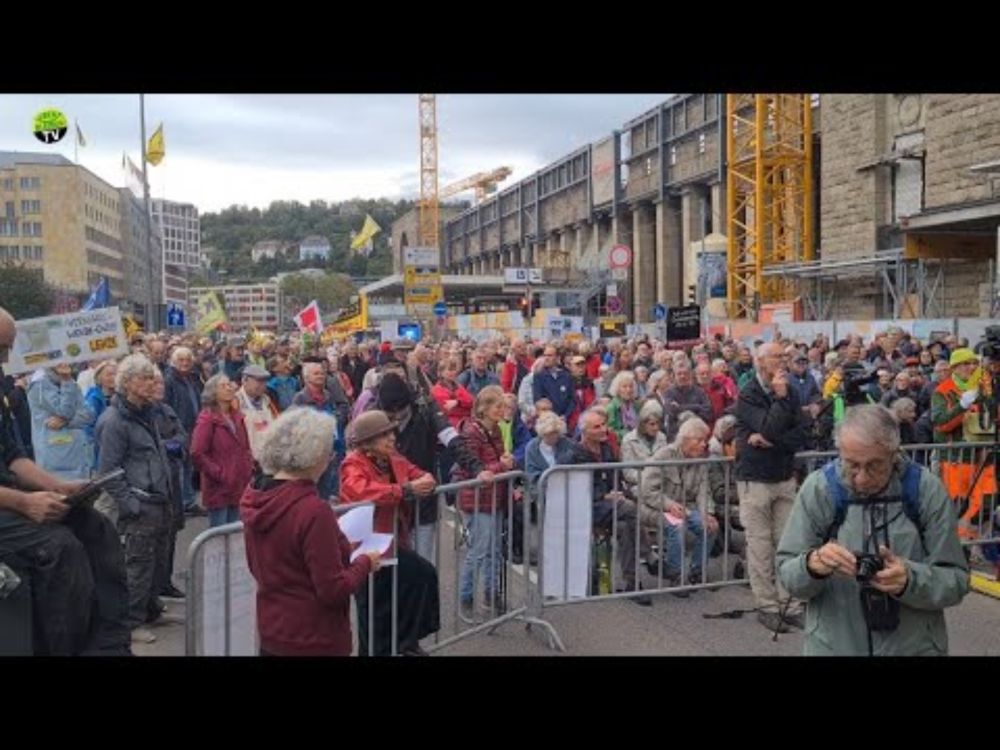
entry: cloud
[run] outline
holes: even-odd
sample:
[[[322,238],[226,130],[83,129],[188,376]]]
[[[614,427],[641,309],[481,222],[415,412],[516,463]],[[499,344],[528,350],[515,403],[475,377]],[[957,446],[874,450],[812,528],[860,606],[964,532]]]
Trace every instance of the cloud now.
[[[157,95],[146,96],[147,137],[160,121],[164,123],[167,156],[159,167],[150,168],[152,195],[196,204],[202,211],[214,211],[235,203],[264,207],[273,200],[339,200],[352,197],[415,197],[419,187],[419,149],[416,95]],[[468,175],[506,165],[514,169],[508,186],[582,145],[597,139],[664,99],[668,95],[481,95],[441,94],[437,101],[439,140],[439,182],[442,186]],[[57,152],[73,159],[73,139],[69,136],[55,146],[44,146],[31,135],[31,119],[38,110],[53,105],[80,123],[89,145],[78,152],[82,164],[113,184],[124,185],[120,167],[122,150],[139,163],[140,139],[138,95],[42,95],[8,95],[0,99],[0,149]]]

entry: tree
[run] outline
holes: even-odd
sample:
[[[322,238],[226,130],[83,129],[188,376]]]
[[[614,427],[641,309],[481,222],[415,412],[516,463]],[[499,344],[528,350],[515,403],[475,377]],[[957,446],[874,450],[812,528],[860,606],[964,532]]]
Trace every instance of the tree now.
[[[347,305],[351,298],[357,291],[347,278],[339,274],[327,273],[322,277],[298,275],[288,276],[282,279],[281,286],[288,308],[297,312],[315,299],[319,306],[321,313],[328,318]]]
[[[16,319],[24,319],[45,316],[51,314],[57,291],[44,281],[41,269],[33,269],[7,262],[0,266],[0,299],[4,308]]]

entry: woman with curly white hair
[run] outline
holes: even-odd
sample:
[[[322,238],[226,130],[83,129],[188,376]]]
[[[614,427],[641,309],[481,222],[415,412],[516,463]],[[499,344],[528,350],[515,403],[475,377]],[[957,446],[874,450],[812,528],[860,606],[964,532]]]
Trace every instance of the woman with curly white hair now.
[[[292,656],[350,656],[352,648],[350,597],[363,586],[369,573],[380,567],[380,552],[368,552],[351,562],[351,546],[341,530],[331,506],[318,495],[316,484],[332,457],[333,436],[337,425],[333,417],[310,408],[294,408],[279,416],[271,426],[261,445],[261,462],[265,470],[244,493],[240,505],[249,568],[257,582],[257,613],[261,655]]]

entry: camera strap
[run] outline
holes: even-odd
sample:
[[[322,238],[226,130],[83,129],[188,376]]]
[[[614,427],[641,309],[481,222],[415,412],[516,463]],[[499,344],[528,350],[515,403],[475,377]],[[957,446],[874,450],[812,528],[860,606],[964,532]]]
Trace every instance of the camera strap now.
[[[826,464],[822,470],[829,489],[829,494],[834,506],[834,517],[825,537],[824,543],[836,538],[846,517],[847,508],[850,502],[850,492],[841,481],[841,463],[839,458]],[[903,510],[907,516],[917,527],[922,546],[926,549],[924,542],[924,529],[920,517],[920,505],[919,490],[922,468],[918,463],[907,460],[901,476],[901,499]]]

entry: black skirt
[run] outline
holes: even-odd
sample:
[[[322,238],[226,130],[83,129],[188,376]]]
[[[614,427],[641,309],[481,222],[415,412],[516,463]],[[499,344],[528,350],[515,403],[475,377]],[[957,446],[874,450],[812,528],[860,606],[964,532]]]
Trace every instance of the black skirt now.
[[[440,605],[437,573],[433,565],[410,550],[398,550],[398,580],[397,633],[399,654],[416,647],[421,639],[433,634],[440,629]],[[392,655],[392,587],[393,567],[386,567],[374,574],[374,646],[370,655],[387,656]],[[369,578],[355,595],[357,607],[360,656],[369,656]]]

